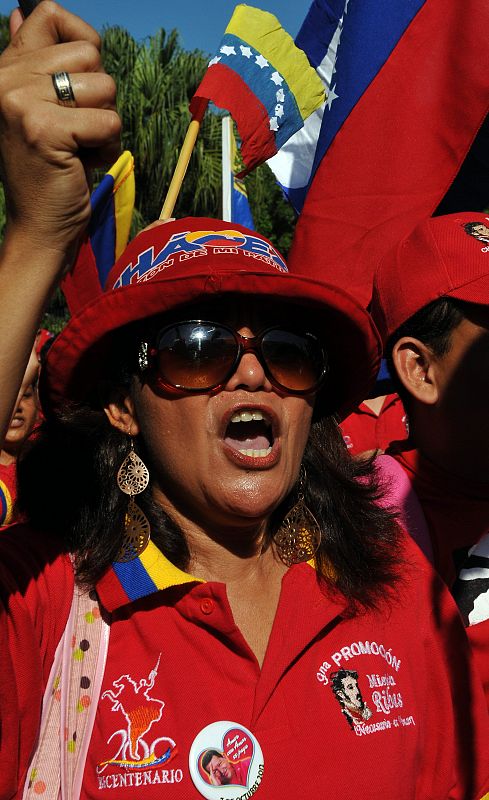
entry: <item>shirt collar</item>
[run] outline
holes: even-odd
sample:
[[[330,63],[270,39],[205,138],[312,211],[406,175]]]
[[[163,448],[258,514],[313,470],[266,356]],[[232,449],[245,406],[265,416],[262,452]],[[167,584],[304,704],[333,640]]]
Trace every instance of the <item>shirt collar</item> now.
[[[98,596],[104,608],[111,613],[123,606],[141,599],[162,590],[187,584],[205,583],[205,581],[188,574],[171,563],[151,540],[144,551],[136,558],[127,562],[114,562],[98,582],[96,588]],[[315,571],[315,562],[312,560],[306,563]]]
[[[110,613],[122,606],[150,595],[158,591],[186,584],[197,583],[205,582],[188,574],[173,565],[151,540],[145,549],[137,558],[127,562],[114,562],[98,582],[96,589],[102,604]]]

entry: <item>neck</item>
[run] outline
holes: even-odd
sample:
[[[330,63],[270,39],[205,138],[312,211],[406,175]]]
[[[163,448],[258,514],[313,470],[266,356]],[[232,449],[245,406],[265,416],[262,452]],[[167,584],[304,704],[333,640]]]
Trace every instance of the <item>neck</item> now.
[[[9,466],[16,461],[16,454],[11,453],[3,449],[0,452],[0,465],[5,466]]]
[[[379,396],[374,398],[370,398],[363,401],[366,406],[377,416],[379,416],[383,406],[386,396]]]
[[[263,568],[271,560],[275,560],[271,548],[267,546],[267,520],[261,519],[256,520],[224,518],[200,519],[192,514],[192,509],[188,504],[184,507],[173,503],[155,487],[154,497],[183,533],[190,553],[189,572],[196,577],[209,581],[218,581],[228,584],[245,580],[250,576],[258,576]]]
[[[271,546],[263,550],[263,536],[258,536],[247,543],[242,542],[237,544],[231,533],[229,538],[232,543],[232,547],[209,537],[206,533],[193,531],[186,536],[190,552],[190,572],[197,577],[210,581],[224,582],[229,587],[233,585],[252,586],[268,580],[271,572],[276,570],[280,565]]]

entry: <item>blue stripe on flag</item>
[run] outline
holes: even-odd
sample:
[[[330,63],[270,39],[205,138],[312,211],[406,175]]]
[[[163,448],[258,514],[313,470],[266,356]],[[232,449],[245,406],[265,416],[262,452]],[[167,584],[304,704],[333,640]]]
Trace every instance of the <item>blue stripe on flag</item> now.
[[[305,124],[268,163],[289,200],[297,212],[301,211],[312,179],[319,164],[349,114],[391,54],[399,40],[426,0],[391,0],[381,3],[377,0],[314,0],[295,41],[304,52],[322,79],[328,94],[327,102],[306,120]]]
[[[391,0],[387,3],[380,3],[376,0],[363,0],[360,4],[354,0],[347,0],[342,33],[337,55],[327,106],[323,119],[314,161],[312,176],[337,133],[353,108],[384,64],[409,25],[426,0]]]
[[[302,127],[304,122],[294,95],[283,77],[281,85],[275,84],[271,77],[273,73],[280,72],[272,63],[262,68],[256,63],[255,58],[260,55],[255,49],[250,47],[245,41],[234,35],[226,33],[222,39],[219,53],[220,63],[231,69],[238,74],[265,107],[270,118],[277,116],[278,124],[278,130],[274,132],[277,149],[280,149],[293,133]],[[248,58],[241,53],[240,46],[252,51],[252,56]],[[234,48],[235,54],[229,54],[223,53],[223,48],[229,47]],[[277,114],[278,107],[282,107],[283,115]]]
[[[296,45],[304,51],[312,66],[317,69],[321,64],[327,53],[341,17],[344,10],[345,0],[332,0],[328,2],[324,0],[314,0],[295,40]]]
[[[92,216],[89,231],[91,245],[95,258],[101,286],[104,286],[109,273],[115,261],[116,237],[116,227],[113,190],[114,190],[114,178],[107,173],[92,194],[91,200],[92,210]]]
[[[247,195],[236,187],[236,182],[233,180],[231,201],[232,205],[232,221],[254,230],[254,222],[251,211]]]

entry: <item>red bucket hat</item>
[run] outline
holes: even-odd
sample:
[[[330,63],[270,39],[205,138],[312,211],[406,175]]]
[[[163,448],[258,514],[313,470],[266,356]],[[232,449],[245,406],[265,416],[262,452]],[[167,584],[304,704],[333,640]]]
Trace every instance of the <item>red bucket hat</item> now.
[[[72,318],[50,349],[41,377],[41,397],[46,414],[55,411],[65,400],[82,402],[103,375],[119,329],[125,325],[199,301],[234,294],[256,297],[282,298],[319,314],[320,332],[324,335],[329,362],[329,376],[322,394],[324,412],[346,412],[364,397],[378,369],[380,354],[379,337],[367,313],[354,299],[340,289],[315,280],[289,273],[283,258],[266,238],[237,224],[206,218],[185,218],[145,230],[132,241],[110,271],[105,286],[93,299],[77,310],[71,301]]]
[[[381,261],[375,276],[372,306],[372,314],[384,344],[399,327],[416,312],[438,298],[446,296],[478,304],[489,304],[489,216],[479,212],[465,212],[426,219],[415,228],[410,235],[399,242]]]

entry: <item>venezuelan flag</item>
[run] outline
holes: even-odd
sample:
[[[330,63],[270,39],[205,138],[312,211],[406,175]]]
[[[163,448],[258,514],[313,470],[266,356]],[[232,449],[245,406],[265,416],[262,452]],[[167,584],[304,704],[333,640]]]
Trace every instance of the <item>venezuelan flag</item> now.
[[[101,284],[104,285],[109,272],[115,262],[125,249],[129,236],[135,197],[134,166],[134,160],[132,154],[126,150],[105,176],[93,193],[91,198],[92,214],[89,230],[90,239],[96,262]]]
[[[134,158],[129,151],[124,151],[93,192],[91,198],[92,215],[86,237],[80,248],[77,260],[71,272],[67,275],[62,284],[62,289],[67,301],[70,312],[74,314],[84,305],[102,292],[107,277],[111,268],[125,248],[129,237],[135,198]]]
[[[486,41],[489,28],[489,3],[478,0],[451,3],[444,0],[360,0],[314,0],[296,41],[325,82],[329,96],[321,117],[306,143],[301,132],[288,143],[281,163],[269,164],[300,214],[288,260],[290,270],[343,287],[366,307],[371,299],[373,273],[381,258],[421,220],[434,214],[486,208],[488,200],[489,148],[489,48]]]
[[[241,152],[246,168],[241,176],[274,155],[294,133],[300,129],[309,115],[324,102],[325,94],[322,82],[304,54],[281,26],[274,15],[245,5],[238,5],[227,27],[217,54],[210,62],[208,69],[190,104],[191,114],[197,113],[203,100],[210,100],[220,107],[228,110],[236,121],[242,143]]]
[[[236,139],[234,133],[234,124],[231,116],[225,115],[222,120],[222,201],[223,219],[232,222],[236,222],[254,230],[254,223],[248,199],[247,192],[244,180],[238,178],[236,173],[240,170],[241,165],[238,155]]]

